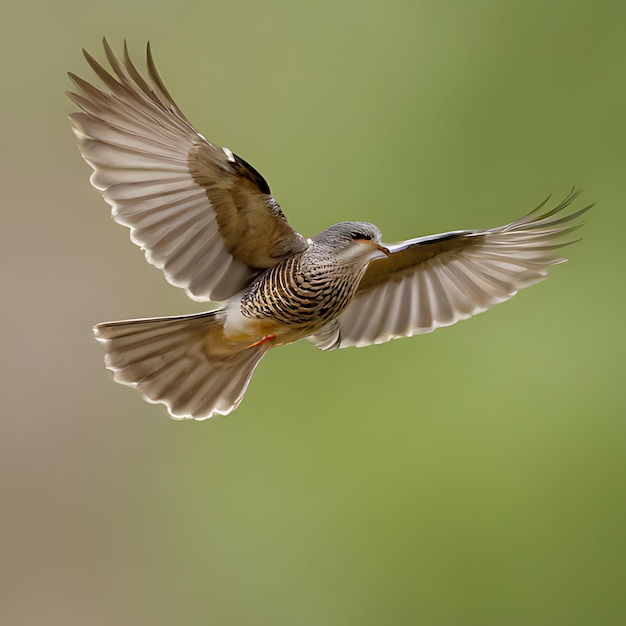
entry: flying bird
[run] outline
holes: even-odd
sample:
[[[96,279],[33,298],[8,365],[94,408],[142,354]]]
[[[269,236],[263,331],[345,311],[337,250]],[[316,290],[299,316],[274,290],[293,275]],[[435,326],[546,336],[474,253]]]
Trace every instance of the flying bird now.
[[[81,154],[93,170],[90,181],[111,206],[114,220],[130,229],[130,239],[144,250],[147,261],[162,270],[170,283],[183,288],[192,300],[222,302],[222,306],[201,314],[108,322],[95,325],[94,334],[106,349],[105,363],[117,382],[133,386],[150,402],[165,404],[172,418],[200,420],[232,412],[241,401],[256,366],[269,349],[307,338],[322,350],[376,344],[431,331],[469,317],[514,296],[518,290],[544,279],[549,266],[565,261],[556,251],[564,245],[558,237],[580,226],[575,220],[592,207],[564,213],[578,194],[572,191],[557,207],[544,211],[545,202],[527,216],[500,227],[483,230],[460,230],[383,245],[379,228],[366,222],[338,222],[312,238],[304,238],[290,226],[263,176],[251,165],[228,149],[216,146],[197,132],[175,103],[156,71],[149,43],[147,49],[147,75],[143,76],[132,62],[125,43],[121,60],[103,39],[109,70],[84,51],[87,61],[104,86],[100,88],[70,73],[78,92],[67,94],[82,111],[69,115]]]

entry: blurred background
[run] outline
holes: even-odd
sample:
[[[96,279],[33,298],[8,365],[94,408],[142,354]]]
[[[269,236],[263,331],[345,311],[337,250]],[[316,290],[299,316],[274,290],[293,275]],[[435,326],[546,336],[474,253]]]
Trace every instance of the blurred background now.
[[[278,1],[106,2],[106,6],[68,0],[54,2],[17,3],[0,25],[2,71],[0,276],[2,281],[0,482],[2,486],[0,623],[8,625],[210,624],[232,626],[420,624],[424,626],[626,624],[626,476],[624,386],[624,229],[626,225],[626,4],[617,1],[437,2]],[[145,404],[133,390],[113,383],[90,331],[93,323],[120,318],[189,313],[202,310],[148,265],[88,181],[90,170],[78,154],[66,115],[74,109],[62,92],[71,87],[66,70],[93,79],[80,48],[103,60],[102,35],[119,51],[124,37],[141,67],[148,38],[164,82],[200,133],[238,153],[263,173],[294,227],[308,236],[339,220],[361,219],[377,223],[388,241],[454,229],[497,226],[523,215],[551,193],[558,202],[574,185],[585,190],[578,203],[597,202],[567,264],[553,269],[549,279],[482,315],[427,336],[325,354],[304,343],[274,351],[258,368],[242,406],[232,415],[199,423],[171,421],[163,407]]]

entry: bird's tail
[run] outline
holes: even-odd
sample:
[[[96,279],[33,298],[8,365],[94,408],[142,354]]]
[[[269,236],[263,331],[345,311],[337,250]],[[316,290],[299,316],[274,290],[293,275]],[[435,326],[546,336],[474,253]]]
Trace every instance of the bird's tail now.
[[[218,311],[195,315],[118,321],[99,324],[94,328],[95,337],[106,346],[105,362],[117,382],[136,387],[147,401],[165,404],[173,417],[179,419],[205,419],[217,414],[225,415],[234,410],[241,400],[256,366],[269,348],[267,342],[249,347],[234,346],[224,340],[223,331],[224,316]]]

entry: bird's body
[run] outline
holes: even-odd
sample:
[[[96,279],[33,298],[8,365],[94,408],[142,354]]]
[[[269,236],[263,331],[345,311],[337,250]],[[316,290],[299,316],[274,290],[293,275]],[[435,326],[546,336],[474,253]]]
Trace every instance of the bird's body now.
[[[279,327],[301,334],[298,339],[308,336],[318,331],[327,323],[335,320],[353,298],[369,262],[376,258],[385,258],[386,254],[379,245],[380,235],[378,229],[368,224],[359,224],[360,230],[372,238],[358,241],[352,236],[355,226],[351,223],[332,226],[332,233],[341,241],[340,235],[345,232],[344,244],[348,247],[340,254],[323,240],[313,239],[304,251],[283,260],[257,277],[245,291],[240,301],[241,312],[247,318],[273,321]]]
[[[565,215],[558,214],[578,195],[572,192],[558,207],[542,214],[532,213],[505,226],[487,230],[456,231],[384,246],[378,227],[362,222],[339,222],[309,240],[292,230],[261,174],[230,150],[213,145],[196,132],[174,103],[157,74],[148,48],[148,83],[134,67],[125,48],[123,65],[103,42],[113,74],[108,73],[86,53],[87,60],[109,90],[105,92],[71,74],[82,94],[68,94],[83,111],[71,117],[83,157],[95,169],[91,180],[112,206],[115,219],[131,229],[131,239],[145,250],[147,260],[163,270],[170,283],[183,287],[193,299],[223,301],[223,307],[197,315],[104,323],[95,326],[95,336],[107,346],[106,362],[118,382],[136,386],[148,401],[165,403],[173,417],[201,419],[231,412],[241,400],[256,365],[269,349],[306,338],[323,350],[349,346],[363,346],[430,331],[468,317],[513,296],[517,290],[545,278],[547,266],[563,261],[553,254],[561,245],[555,238],[578,227],[571,222],[590,207]]]

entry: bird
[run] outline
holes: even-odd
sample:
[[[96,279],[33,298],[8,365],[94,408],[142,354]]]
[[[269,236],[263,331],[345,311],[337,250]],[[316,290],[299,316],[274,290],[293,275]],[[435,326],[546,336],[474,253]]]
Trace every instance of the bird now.
[[[119,59],[103,38],[108,70],[83,49],[88,64],[102,84],[97,86],[69,72],[77,91],[66,93],[79,110],[69,115],[82,157],[93,169],[90,180],[111,207],[114,220],[130,229],[130,240],[142,249],[148,262],[162,270],[169,284],[183,288],[192,300],[218,303],[216,308],[197,314],[106,322],[94,326],[95,337],[105,348],[105,363],[117,382],[135,387],[147,402],[164,404],[172,418],[201,420],[230,413],[240,404],[256,366],[270,349],[305,339],[324,351],[353,346],[361,347],[430,332],[468,318],[512,297],[521,289],[545,278],[549,267],[565,261],[557,251],[568,243],[560,238],[583,225],[578,220],[593,204],[574,211],[569,208],[580,192],[573,190],[555,208],[544,209],[549,198],[524,217],[497,228],[453,231],[384,245],[380,229],[368,222],[338,222],[310,239],[292,229],[265,179],[253,166],[227,148],[216,146],[198,133],[173,100],[157,72],[149,42],[146,49],[147,70],[142,74],[131,60],[125,40]]]

